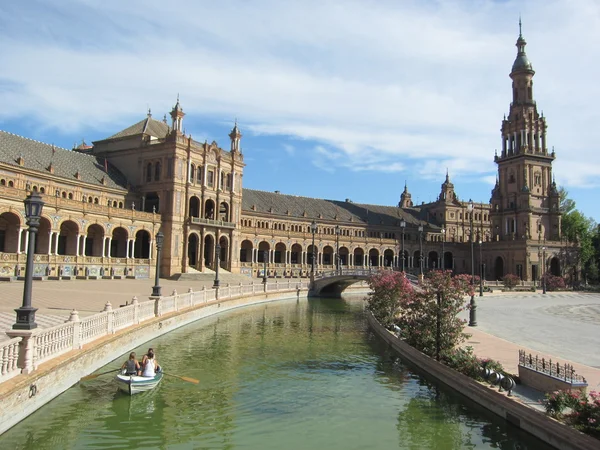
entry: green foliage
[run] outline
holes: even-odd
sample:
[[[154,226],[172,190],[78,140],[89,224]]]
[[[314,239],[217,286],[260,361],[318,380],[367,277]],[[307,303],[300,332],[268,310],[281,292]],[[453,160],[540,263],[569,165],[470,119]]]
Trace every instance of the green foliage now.
[[[513,274],[505,274],[503,278],[503,286],[511,290],[520,283],[520,279],[517,275]]]
[[[489,369],[499,373],[504,373],[504,370],[501,364],[497,361],[489,359],[481,359],[476,357],[473,353],[472,347],[468,347],[464,348],[457,348],[445,353],[443,356],[442,362],[451,368],[478,381],[484,381],[482,374],[482,368],[489,368]]]
[[[579,391],[564,391],[560,390],[546,395],[542,402],[548,414],[555,418],[563,420],[578,430],[596,437],[600,437],[600,393],[591,390],[588,397]],[[570,412],[564,413],[567,408],[570,408]]]

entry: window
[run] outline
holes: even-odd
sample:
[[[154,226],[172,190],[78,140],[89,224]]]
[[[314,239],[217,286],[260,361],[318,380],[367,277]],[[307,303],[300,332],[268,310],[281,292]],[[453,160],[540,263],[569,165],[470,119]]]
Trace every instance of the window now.
[[[160,180],[161,172],[161,166],[160,162],[157,162],[155,166],[155,170],[154,179],[155,181],[159,181]]]
[[[209,170],[207,174],[207,184],[209,187],[213,187],[214,185],[214,172],[213,170]]]
[[[203,168],[199,167],[197,169],[197,183],[201,184],[202,182],[202,169]]]
[[[167,178],[172,178],[173,176],[173,160],[172,158],[168,158],[167,161],[167,175],[166,173]]]
[[[146,182],[151,182],[152,180],[152,164],[150,163],[148,163],[146,171]]]

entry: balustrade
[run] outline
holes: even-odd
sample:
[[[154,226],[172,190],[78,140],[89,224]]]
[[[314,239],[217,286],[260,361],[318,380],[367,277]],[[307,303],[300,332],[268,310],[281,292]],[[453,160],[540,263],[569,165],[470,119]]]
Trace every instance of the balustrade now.
[[[0,343],[0,382],[5,381],[21,373],[21,370],[18,366],[19,348],[19,344],[23,338],[17,337],[4,342]]]

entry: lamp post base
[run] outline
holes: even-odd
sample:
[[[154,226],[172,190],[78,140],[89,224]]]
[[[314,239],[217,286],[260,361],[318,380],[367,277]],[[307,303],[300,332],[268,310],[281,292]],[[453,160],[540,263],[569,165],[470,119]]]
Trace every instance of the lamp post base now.
[[[29,306],[21,307],[14,310],[17,314],[17,318],[16,322],[11,329],[20,330],[31,330],[37,328],[37,324],[35,321],[35,313],[38,309]]]
[[[469,321],[468,326],[472,327],[476,327],[477,325],[476,312],[477,305],[476,307],[474,295],[471,296],[470,306],[469,317]]]
[[[215,279],[213,284],[213,288],[218,288],[220,285],[220,281],[219,279]]]
[[[161,297],[162,295],[161,291],[162,287],[158,285],[156,285],[152,287],[152,297]]]
[[[265,275],[262,280],[262,281],[265,285],[267,282],[267,278]]]

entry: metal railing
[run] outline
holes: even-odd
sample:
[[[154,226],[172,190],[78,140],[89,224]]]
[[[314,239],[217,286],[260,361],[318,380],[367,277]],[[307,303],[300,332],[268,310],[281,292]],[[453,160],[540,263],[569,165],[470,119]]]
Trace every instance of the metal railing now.
[[[553,363],[551,359],[540,358],[536,353],[535,358],[531,353],[527,354],[524,350],[519,350],[519,365],[536,371],[557,379],[563,380],[572,384],[587,384],[586,380],[583,376],[576,374],[573,366],[567,363],[561,364],[558,361]]]

